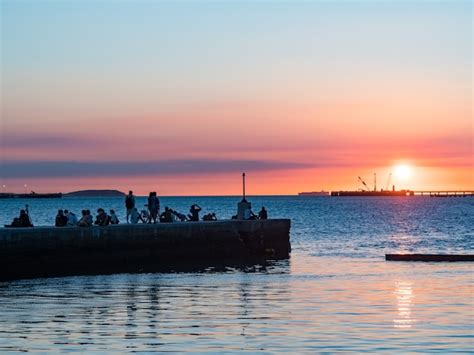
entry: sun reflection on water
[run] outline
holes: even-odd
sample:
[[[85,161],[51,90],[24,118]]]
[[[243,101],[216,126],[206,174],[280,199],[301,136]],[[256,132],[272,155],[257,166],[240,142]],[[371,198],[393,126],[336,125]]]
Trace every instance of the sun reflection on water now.
[[[397,299],[398,317],[394,321],[394,328],[411,328],[415,320],[412,316],[412,305],[414,297],[413,290],[411,282],[397,282],[396,287],[395,294]]]

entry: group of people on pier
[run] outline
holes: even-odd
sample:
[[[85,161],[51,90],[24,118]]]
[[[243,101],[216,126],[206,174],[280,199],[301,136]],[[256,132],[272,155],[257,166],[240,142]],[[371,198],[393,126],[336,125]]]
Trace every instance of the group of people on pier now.
[[[203,210],[200,206],[196,204],[191,205],[188,216],[180,213],[166,206],[163,212],[160,215],[160,201],[156,192],[150,192],[147,200],[146,209],[139,211],[137,210],[135,197],[131,190],[125,198],[126,218],[126,223],[136,224],[141,222],[150,224],[155,223],[187,222],[185,221],[195,222],[199,221],[199,213]],[[108,215],[103,208],[98,208],[95,221],[90,210],[86,209],[82,210],[80,219],[71,211],[64,209],[59,209],[55,219],[55,227],[77,226],[82,227],[115,225],[120,223],[114,209],[110,209]],[[21,209],[19,217],[15,218],[10,225],[6,225],[6,227],[33,227],[27,205],[25,210]],[[247,203],[247,207],[240,218],[249,220],[262,219],[267,219],[268,215],[264,206],[258,214],[254,214],[251,209],[251,205],[245,201]],[[202,221],[217,221],[217,217],[215,213],[208,213],[202,217]],[[238,219],[237,215],[231,219]]]
[[[129,192],[125,199],[126,217],[126,222],[135,224],[140,222],[145,223],[155,223],[159,222],[163,223],[193,221],[199,221],[199,212],[203,209],[196,204],[191,205],[190,212],[187,216],[172,209],[166,206],[163,212],[159,215],[160,207],[160,201],[156,192],[150,192],[147,200],[146,209],[142,210],[139,212],[136,206],[136,201],[132,191]],[[217,220],[215,213],[212,213],[214,219],[206,219],[210,217],[207,214],[203,220]]]

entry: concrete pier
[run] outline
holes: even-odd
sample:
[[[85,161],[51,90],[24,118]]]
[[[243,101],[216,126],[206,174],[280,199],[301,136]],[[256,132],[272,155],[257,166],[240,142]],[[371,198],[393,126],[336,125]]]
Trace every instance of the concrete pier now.
[[[271,220],[231,220],[207,222],[166,223],[154,224],[118,225],[103,227],[44,227],[22,228],[0,228],[0,281],[26,278],[45,277],[69,275],[106,274],[122,272],[149,272],[165,270],[178,270],[204,266],[227,265],[251,263],[268,259],[287,259],[291,250],[289,237],[290,219],[273,219]]]

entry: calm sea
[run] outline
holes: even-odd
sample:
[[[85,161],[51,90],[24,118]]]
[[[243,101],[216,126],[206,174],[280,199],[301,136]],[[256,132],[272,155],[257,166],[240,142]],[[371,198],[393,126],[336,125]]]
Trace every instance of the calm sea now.
[[[73,351],[84,352],[160,351],[235,352],[241,351],[282,352],[384,352],[388,353],[411,352],[474,353],[474,268],[470,263],[405,263],[384,261],[384,253],[393,252],[472,253],[474,248],[474,198],[436,198],[424,197],[402,198],[259,197],[250,197],[256,211],[265,205],[271,217],[292,218],[291,239],[293,250],[290,260],[274,262],[265,267],[256,265],[245,270],[208,271],[200,273],[125,274],[28,280],[0,283],[0,350],[43,352]],[[8,223],[27,202],[35,225],[52,225],[58,208],[70,209],[79,215],[82,209],[113,208],[124,221],[123,199],[64,198],[43,200],[0,200],[0,224]],[[228,218],[236,212],[237,197],[162,197],[161,204],[185,213],[192,203],[199,203],[205,213],[215,212],[220,219]],[[146,198],[138,198],[138,205],[143,207]]]

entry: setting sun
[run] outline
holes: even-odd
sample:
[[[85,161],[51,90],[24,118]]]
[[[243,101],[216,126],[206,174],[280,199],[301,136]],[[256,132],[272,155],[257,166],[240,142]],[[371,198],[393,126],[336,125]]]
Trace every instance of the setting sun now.
[[[399,179],[403,179],[405,180],[411,177],[412,175],[412,168],[408,165],[396,165],[394,169],[395,177]]]

